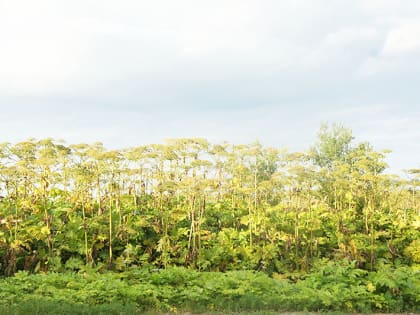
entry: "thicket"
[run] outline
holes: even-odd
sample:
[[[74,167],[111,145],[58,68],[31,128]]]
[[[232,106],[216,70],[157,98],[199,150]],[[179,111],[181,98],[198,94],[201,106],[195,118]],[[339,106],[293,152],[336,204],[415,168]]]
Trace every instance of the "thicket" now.
[[[306,152],[291,152],[263,146],[257,142],[248,145],[212,144],[203,139],[172,139],[165,143],[115,150],[106,150],[101,143],[68,145],[51,139],[30,140],[14,144],[4,143],[0,145],[0,260],[3,275],[10,276],[22,270],[32,273],[47,272],[79,271],[89,267],[122,272],[140,268],[164,268],[180,266],[199,271],[219,271],[250,270],[261,271],[273,277],[284,277],[294,281],[320,265],[326,268],[331,263],[350,261],[361,279],[389,270],[402,270],[418,281],[417,271],[420,260],[419,169],[411,169],[401,176],[386,173],[386,151],[375,151],[369,143],[354,143],[350,130],[336,125],[329,127],[325,125],[319,131],[317,143]],[[306,286],[311,283],[309,275],[304,281]]]

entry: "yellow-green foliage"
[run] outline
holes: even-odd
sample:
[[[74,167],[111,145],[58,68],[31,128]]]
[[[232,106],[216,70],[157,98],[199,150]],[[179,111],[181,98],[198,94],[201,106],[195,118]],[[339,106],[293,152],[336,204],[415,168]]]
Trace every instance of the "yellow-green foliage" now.
[[[323,126],[316,144],[307,152],[289,152],[263,146],[257,142],[248,145],[212,144],[203,139],[173,139],[164,143],[117,150],[107,150],[100,143],[67,145],[48,139],[0,145],[0,270],[2,275],[10,276],[22,270],[32,273],[59,272],[85,272],[111,270],[124,274],[129,270],[146,268],[159,269],[182,266],[192,270],[226,272],[228,281],[218,274],[204,274],[219,280],[204,279],[210,284],[225,293],[220,300],[233,306],[249,303],[258,308],[276,301],[292,308],[329,309],[339,306],[342,310],[385,309],[403,309],[402,302],[412,306],[417,302],[404,289],[402,273],[396,279],[382,275],[384,270],[418,270],[420,229],[419,221],[420,197],[418,170],[411,170],[403,177],[386,174],[385,151],[376,151],[367,143],[354,143],[350,130],[339,126]],[[241,274],[229,273],[237,270],[256,270],[276,278],[301,279],[292,286],[282,283],[282,295],[267,302],[263,299],[251,299],[247,292],[258,295],[257,289],[244,284],[238,287],[229,284]],[[147,303],[163,305],[173,288],[169,284],[163,286],[169,293],[146,294]],[[189,302],[205,303],[204,286],[197,290],[183,291]],[[93,302],[101,297],[107,282],[89,287],[93,295],[86,294]],[[52,295],[53,288],[40,286],[40,295]],[[110,281],[123,291],[132,289],[123,282]],[[166,274],[150,275],[151,283],[161,281]],[[327,275],[328,283],[322,283],[319,269]],[[344,273],[340,277],[328,268]],[[161,292],[153,287],[150,292]],[[352,278],[363,280],[360,284]]]

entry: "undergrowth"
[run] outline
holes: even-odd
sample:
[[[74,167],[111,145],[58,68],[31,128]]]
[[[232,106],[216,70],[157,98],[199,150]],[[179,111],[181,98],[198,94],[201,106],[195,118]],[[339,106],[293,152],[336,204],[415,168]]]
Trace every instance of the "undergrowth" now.
[[[0,314],[141,314],[145,312],[170,313],[179,313],[183,311],[204,312],[236,312],[269,311],[366,312],[414,312],[419,311],[420,295],[420,273],[407,266],[395,267],[384,265],[378,271],[370,272],[355,268],[354,264],[343,262],[330,262],[319,267],[309,274],[291,280],[287,275],[275,275],[271,277],[261,272],[250,271],[208,272],[193,271],[177,267],[173,267],[163,270],[135,269],[120,273],[111,272],[101,273],[96,272],[29,274],[25,272],[19,272],[13,277],[0,279]]]

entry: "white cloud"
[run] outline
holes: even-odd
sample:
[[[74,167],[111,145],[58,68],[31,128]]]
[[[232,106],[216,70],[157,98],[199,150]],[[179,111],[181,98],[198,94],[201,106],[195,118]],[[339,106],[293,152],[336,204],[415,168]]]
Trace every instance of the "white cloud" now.
[[[325,39],[325,43],[328,45],[341,45],[346,46],[354,44],[355,42],[364,41],[368,41],[377,38],[378,34],[378,30],[371,26],[367,27],[349,27],[337,30],[328,34]]]
[[[74,77],[81,71],[80,62],[87,51],[82,43],[84,39],[74,32],[67,20],[61,20],[59,16],[55,16],[51,8],[41,1],[36,3],[19,1],[3,1],[0,13],[0,92],[4,94],[37,94],[48,93],[53,89],[70,83],[69,78]]]
[[[418,34],[420,31],[420,24],[419,20],[405,19],[391,22],[389,28],[383,40],[382,48],[377,54],[367,57],[359,68],[357,72],[363,76],[400,76],[402,73],[407,74],[411,73],[416,74],[420,68],[420,41]]]
[[[381,54],[386,57],[405,57],[408,55],[416,54],[420,55],[420,39],[419,35],[420,31],[420,20],[416,19],[417,20],[404,20],[399,23],[399,25],[392,29],[387,35]]]

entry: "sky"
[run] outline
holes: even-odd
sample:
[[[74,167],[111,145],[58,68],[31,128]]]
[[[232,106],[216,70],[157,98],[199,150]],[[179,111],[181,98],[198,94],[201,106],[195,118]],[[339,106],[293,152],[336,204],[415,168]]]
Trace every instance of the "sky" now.
[[[258,140],[265,145],[286,148],[292,151],[308,149],[316,140],[316,134],[322,122],[342,124],[352,129],[356,142],[369,141],[377,150],[392,149],[387,160],[392,171],[420,167],[420,32],[420,1],[356,0],[211,0],[170,0],[140,1],[78,0],[68,1],[46,0],[0,0],[0,142],[19,142],[31,137],[64,139],[69,143],[102,141],[108,149],[164,142],[166,138],[203,137],[213,142],[249,143]]]

